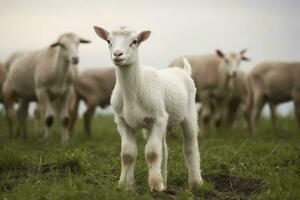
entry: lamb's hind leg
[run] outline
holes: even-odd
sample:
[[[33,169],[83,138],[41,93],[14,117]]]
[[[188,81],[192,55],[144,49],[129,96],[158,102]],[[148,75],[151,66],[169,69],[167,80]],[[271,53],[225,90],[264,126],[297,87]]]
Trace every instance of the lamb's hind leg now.
[[[300,91],[296,90],[298,91],[294,91],[292,95],[293,100],[295,109],[295,114],[298,126],[298,130],[300,130]]]
[[[154,120],[150,135],[147,143],[145,149],[145,157],[148,164],[149,172],[148,182],[151,190],[162,191],[166,189],[166,185],[165,184],[167,180],[162,177],[164,176],[162,175],[166,176],[166,167],[167,155],[164,153],[168,150],[165,148],[167,148],[166,144],[164,140],[166,134],[167,128],[168,116],[166,113],[162,116],[158,117]],[[161,172],[163,169],[163,175]]]
[[[183,151],[188,169],[189,174],[188,178],[189,186],[194,189],[197,189],[203,183],[201,175],[200,166],[200,155],[198,147],[198,141],[197,137],[198,133],[197,114],[195,109],[191,109],[189,116],[187,116],[184,120],[182,124],[183,134]]]
[[[118,184],[120,188],[124,188],[130,190],[134,188],[134,168],[138,153],[137,148],[136,135],[134,131],[126,125],[126,123],[121,119],[116,116],[115,119],[119,133],[121,137],[121,158],[122,166],[120,178]]]

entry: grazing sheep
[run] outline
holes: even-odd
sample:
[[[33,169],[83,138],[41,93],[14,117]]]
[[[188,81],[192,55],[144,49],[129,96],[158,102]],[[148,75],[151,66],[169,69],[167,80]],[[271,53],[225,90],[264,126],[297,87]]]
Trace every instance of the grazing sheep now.
[[[8,66],[5,67],[8,69],[7,76],[3,89],[6,114],[10,129],[10,135],[13,136],[18,132],[23,135],[24,139],[26,136],[26,120],[28,113],[28,106],[31,101],[38,101],[45,110],[46,126],[44,134],[44,139],[47,140],[50,134],[50,129],[54,121],[54,116],[58,114],[62,127],[62,136],[61,141],[63,142],[67,141],[69,137],[68,128],[69,118],[68,114],[69,102],[72,96],[73,90],[73,81],[75,78],[77,71],[75,65],[79,62],[78,53],[78,43],[89,43],[88,40],[82,39],[75,34],[71,33],[68,33],[61,35],[57,41],[49,47],[43,49],[24,53],[26,54],[20,56]],[[16,115],[13,106],[15,99],[19,99],[18,122],[16,120]]]
[[[111,104],[115,114],[115,119],[122,142],[121,150],[122,169],[118,187],[133,188],[134,182],[134,167],[137,157],[136,130],[144,127],[148,136],[148,140],[145,149],[145,158],[148,164],[149,170],[148,182],[151,190],[161,191],[166,189],[167,185],[167,150],[166,135],[167,129],[171,129],[179,124],[183,126],[184,145],[184,153],[189,174],[189,184],[192,188],[196,188],[202,184],[202,179],[200,171],[200,157],[198,147],[197,135],[198,131],[197,116],[197,112],[195,106],[195,96],[196,90],[193,82],[190,76],[191,71],[189,63],[185,60],[184,69],[172,68],[158,70],[151,67],[141,66],[139,62],[138,49],[139,45],[150,36],[150,31],[144,31],[137,34],[131,29],[125,27],[115,30],[110,33],[104,29],[99,27],[94,27],[95,31],[99,37],[107,41],[111,54],[111,59],[116,66],[116,84],[111,97]]]
[[[271,113],[273,128],[275,128],[276,119],[275,108],[278,104],[292,100],[294,104],[295,108],[295,113],[299,127],[300,127],[300,82],[299,78],[300,72],[300,62],[265,62],[257,65],[250,73],[248,77],[251,88],[252,93],[251,94],[251,132],[253,135],[256,134],[257,121],[260,115],[262,109],[265,103],[269,103],[271,108]]]
[[[242,60],[249,60],[245,55],[246,50],[244,50],[239,53],[229,53],[225,55],[222,51],[216,49],[216,55],[212,54],[206,55],[196,55],[187,57],[192,67],[192,77],[195,83],[197,90],[196,101],[203,103],[199,112],[200,116],[200,120],[203,124],[203,133],[207,133],[208,126],[211,118],[214,117],[216,126],[218,127],[221,125],[222,113],[223,113],[231,93],[233,92],[234,79],[236,76],[239,65]],[[178,57],[173,60],[169,65],[170,67],[175,66],[183,66],[182,57]]]
[[[114,68],[96,68],[94,69],[89,69],[79,74],[74,83],[75,90],[75,94],[73,100],[70,111],[70,133],[73,133],[74,125],[76,121],[78,113],[78,109],[79,101],[82,100],[86,103],[87,109],[84,114],[84,126],[86,135],[91,135],[91,120],[97,106],[104,108],[110,104],[110,100],[111,94],[115,84],[115,72]]]

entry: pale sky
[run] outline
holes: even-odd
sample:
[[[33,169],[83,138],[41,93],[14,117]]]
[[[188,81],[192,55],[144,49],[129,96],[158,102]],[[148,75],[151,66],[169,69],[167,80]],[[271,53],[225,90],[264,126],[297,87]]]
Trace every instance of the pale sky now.
[[[139,0],[116,1],[90,0],[54,0],[50,1],[32,0],[0,0],[0,28],[0,61],[4,60],[13,52],[17,50],[31,50],[46,47],[56,40],[61,33],[68,32],[73,32],[94,42],[80,46],[80,60],[79,69],[83,70],[89,67],[97,67],[112,66],[109,55],[107,44],[96,36],[93,30],[94,25],[101,26],[110,30],[120,25],[128,25],[139,31],[146,29],[153,31],[150,37],[140,48],[140,63],[160,68],[166,67],[172,58],[180,55],[212,53],[217,48],[227,51],[238,51],[244,48],[248,49],[248,55],[253,61],[242,64],[242,68],[249,68],[262,61],[271,60],[300,60],[300,28],[299,17],[300,1],[294,0],[211,0],[161,1],[151,0],[147,1]]]

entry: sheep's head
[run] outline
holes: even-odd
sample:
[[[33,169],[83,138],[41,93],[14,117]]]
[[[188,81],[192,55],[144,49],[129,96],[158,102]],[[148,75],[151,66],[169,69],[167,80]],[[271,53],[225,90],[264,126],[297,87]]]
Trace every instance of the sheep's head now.
[[[111,58],[115,65],[120,67],[129,66],[136,62],[138,57],[138,49],[139,45],[149,37],[151,32],[149,31],[143,31],[138,34],[133,30],[127,27],[121,27],[118,29],[111,32],[111,33],[107,31],[103,28],[95,26],[94,29],[97,35],[104,40],[107,41],[110,50],[111,56]]]
[[[245,56],[246,51],[247,51],[246,49],[241,51],[238,53],[233,53],[224,54],[221,50],[217,49],[216,52],[216,53],[222,60],[223,61],[226,72],[229,77],[233,77],[236,76],[236,73],[238,69],[241,62],[242,61],[249,61],[249,58]]]
[[[57,42],[53,43],[50,47],[52,48],[57,47],[61,48],[61,52],[63,56],[67,62],[71,62],[73,64],[78,64],[79,61],[78,50],[79,43],[90,43],[90,41],[82,38],[73,33],[64,33],[66,34],[62,34],[58,39]]]

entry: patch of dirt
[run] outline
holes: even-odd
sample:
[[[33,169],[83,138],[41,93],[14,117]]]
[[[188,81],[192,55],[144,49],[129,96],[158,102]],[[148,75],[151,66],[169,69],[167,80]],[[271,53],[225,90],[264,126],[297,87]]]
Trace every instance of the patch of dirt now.
[[[261,191],[263,185],[263,181],[261,179],[236,177],[223,174],[209,174],[203,176],[206,181],[211,181],[214,185],[215,190],[207,193],[204,198],[208,200],[213,199],[220,199],[224,200],[239,199],[247,199],[252,195]]]

